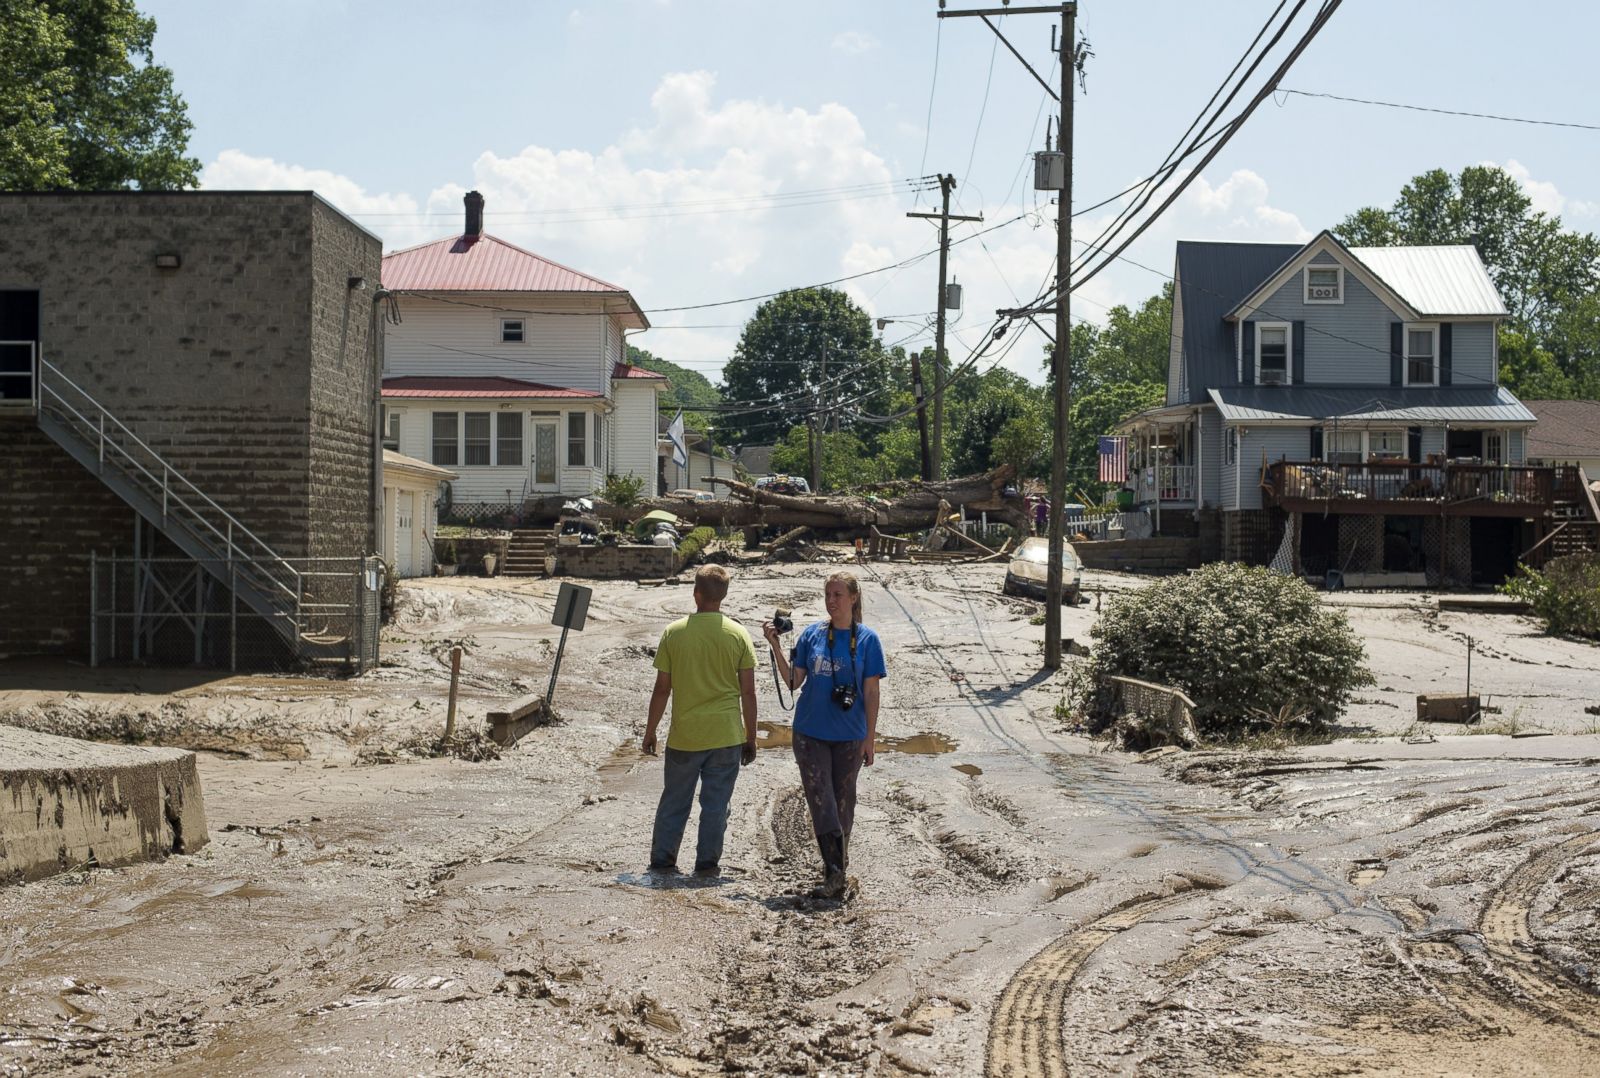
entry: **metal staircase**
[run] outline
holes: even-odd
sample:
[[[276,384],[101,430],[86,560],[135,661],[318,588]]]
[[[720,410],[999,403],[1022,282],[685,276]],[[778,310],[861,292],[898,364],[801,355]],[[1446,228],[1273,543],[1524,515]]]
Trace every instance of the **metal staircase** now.
[[[354,645],[348,637],[315,634],[306,623],[306,613],[316,605],[307,603],[306,575],[180,473],[84,389],[41,356],[37,366],[37,422],[42,431],[222,585],[230,589],[241,603],[269,624],[297,660],[356,662]]]

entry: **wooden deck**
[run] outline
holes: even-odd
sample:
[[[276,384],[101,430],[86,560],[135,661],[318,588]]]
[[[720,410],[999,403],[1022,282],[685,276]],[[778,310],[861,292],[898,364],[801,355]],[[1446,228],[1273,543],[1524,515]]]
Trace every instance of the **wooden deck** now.
[[[1261,481],[1265,503],[1293,512],[1329,512],[1345,514],[1426,515],[1533,518],[1550,516],[1554,511],[1557,468],[1468,464],[1420,464],[1404,461],[1358,464],[1282,460],[1265,464]]]

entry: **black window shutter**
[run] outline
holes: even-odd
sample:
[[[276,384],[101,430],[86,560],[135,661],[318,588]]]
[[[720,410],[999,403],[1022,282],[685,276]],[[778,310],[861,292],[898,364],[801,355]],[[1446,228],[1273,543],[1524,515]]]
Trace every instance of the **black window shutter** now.
[[[1439,385],[1448,386],[1452,385],[1453,370],[1452,351],[1453,324],[1448,322],[1442,322],[1439,328],[1438,342],[1439,356]]]
[[[1305,322],[1301,320],[1293,321],[1292,346],[1293,353],[1292,360],[1292,380],[1295,385],[1305,384]]]
[[[1323,441],[1324,437],[1322,426],[1315,426],[1310,428],[1310,459],[1316,461],[1322,460],[1324,455]]]
[[[1242,380],[1244,384],[1255,384],[1255,328],[1253,322],[1246,321],[1241,323],[1242,341]]]
[[[1422,462],[1422,429],[1418,427],[1409,427],[1408,432],[1408,455],[1411,462],[1419,464]]]
[[[1399,386],[1403,384],[1404,362],[1404,324],[1399,322],[1393,322],[1391,326],[1391,336],[1390,359],[1391,363],[1390,378],[1390,385]]]

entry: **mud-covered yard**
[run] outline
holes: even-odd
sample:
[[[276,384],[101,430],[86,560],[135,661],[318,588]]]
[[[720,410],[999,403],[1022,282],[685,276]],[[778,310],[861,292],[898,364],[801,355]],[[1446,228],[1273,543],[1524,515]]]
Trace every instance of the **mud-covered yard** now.
[[[1600,714],[1599,649],[1545,637],[1521,617],[1437,613],[1424,595],[1338,594],[1367,645],[1376,677],[1333,744],[1289,750],[1121,755],[1061,730],[1058,680],[1041,676],[1036,605],[999,596],[1000,567],[871,566],[864,574],[866,613],[890,651],[878,764],[866,773],[851,860],[860,895],[844,906],[807,900],[816,858],[769,674],[759,669],[766,750],[739,779],[722,879],[663,885],[642,875],[661,764],[637,753],[659,630],[692,608],[688,586],[597,585],[587,630],[570,638],[556,701],[562,718],[497,760],[414,757],[442,728],[450,642],[464,643],[463,714],[543,687],[553,656],[552,581],[448,580],[407,583],[380,670],[351,682],[31,668],[0,671],[3,720],[54,732],[200,748],[212,843],[197,855],[0,890],[0,1073],[656,1074],[1583,1073],[1600,1041]],[[778,605],[820,617],[822,569],[798,565],[738,570],[725,610],[753,628]],[[1474,639],[1472,685],[1495,709],[1479,734],[1414,723],[1415,693],[1462,691],[1468,635]],[[1142,580],[1092,576],[1089,603],[1067,614],[1067,635],[1087,641],[1096,601]]]

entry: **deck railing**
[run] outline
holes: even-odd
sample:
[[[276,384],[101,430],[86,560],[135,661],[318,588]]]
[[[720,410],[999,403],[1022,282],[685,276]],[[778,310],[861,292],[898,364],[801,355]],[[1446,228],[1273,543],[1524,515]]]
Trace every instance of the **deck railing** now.
[[[1388,505],[1425,512],[1430,508],[1448,508],[1467,513],[1544,515],[1553,510],[1555,471],[1548,467],[1440,463],[1423,465],[1402,460],[1359,464],[1280,460],[1264,466],[1262,488],[1270,504],[1313,502],[1348,507],[1373,507]]]

